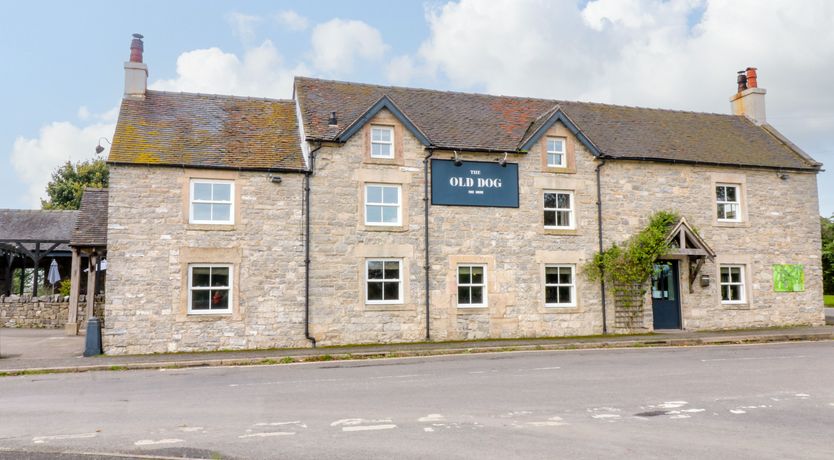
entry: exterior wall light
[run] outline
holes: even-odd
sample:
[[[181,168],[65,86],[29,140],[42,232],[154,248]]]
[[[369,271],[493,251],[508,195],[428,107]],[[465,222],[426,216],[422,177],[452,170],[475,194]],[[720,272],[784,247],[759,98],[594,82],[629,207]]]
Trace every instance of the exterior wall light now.
[[[700,286],[703,287],[708,287],[710,284],[710,275],[708,274],[702,274],[700,277]]]
[[[279,176],[270,175],[268,177],[271,182],[275,184],[279,184],[282,183],[282,178]]]
[[[463,160],[460,159],[456,150],[453,151],[454,155],[454,165],[456,166],[460,166],[463,164]]]

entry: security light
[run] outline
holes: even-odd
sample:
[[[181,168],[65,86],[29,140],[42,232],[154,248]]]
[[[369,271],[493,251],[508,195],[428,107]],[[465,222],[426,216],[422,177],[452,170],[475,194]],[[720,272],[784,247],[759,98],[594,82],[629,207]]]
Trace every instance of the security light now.
[[[101,137],[100,139],[99,137],[98,143],[95,149],[96,154],[101,154],[104,150],[105,148],[101,145],[101,141],[103,140],[112,145],[110,141],[105,137]]]
[[[458,153],[455,149],[454,154],[454,165],[456,166],[460,166],[463,164],[463,160],[460,159],[458,155]]]

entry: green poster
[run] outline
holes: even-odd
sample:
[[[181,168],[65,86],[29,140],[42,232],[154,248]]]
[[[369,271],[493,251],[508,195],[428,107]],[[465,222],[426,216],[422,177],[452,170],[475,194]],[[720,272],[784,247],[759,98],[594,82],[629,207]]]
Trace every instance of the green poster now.
[[[777,264],[773,266],[773,280],[775,292],[797,292],[804,291],[804,266],[800,264]]]

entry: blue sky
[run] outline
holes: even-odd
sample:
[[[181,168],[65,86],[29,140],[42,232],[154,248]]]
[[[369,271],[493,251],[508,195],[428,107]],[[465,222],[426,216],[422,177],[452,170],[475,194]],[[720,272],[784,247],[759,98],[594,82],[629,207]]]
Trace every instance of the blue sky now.
[[[745,0],[730,3],[701,0],[621,0],[545,1],[541,0],[381,1],[144,1],[130,2],[102,1],[69,2],[41,1],[5,3],[0,9],[0,58],[5,69],[0,78],[0,208],[35,208],[50,171],[64,161],[91,158],[98,137],[112,138],[115,110],[123,89],[123,63],[128,57],[131,32],[143,33],[151,86],[160,89],[291,98],[291,78],[294,74],[377,83],[727,113],[736,70],[756,65],[767,94],[768,121],[817,159],[834,166],[834,93],[827,88],[834,70],[834,34],[830,25],[834,3],[823,0],[761,2]],[[819,176],[821,214],[834,213],[834,175],[826,171]]]

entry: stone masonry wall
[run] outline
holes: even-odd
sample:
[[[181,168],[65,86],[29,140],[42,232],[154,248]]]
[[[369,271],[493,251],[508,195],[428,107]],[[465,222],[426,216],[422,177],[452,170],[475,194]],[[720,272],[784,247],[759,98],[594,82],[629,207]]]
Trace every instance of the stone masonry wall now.
[[[64,328],[68,318],[69,298],[58,296],[45,296],[32,298],[31,296],[0,296],[0,327],[13,328],[35,328],[58,329]],[[86,305],[85,296],[81,295],[78,307],[77,320],[79,331],[84,331],[86,327]],[[93,313],[100,318],[103,313],[103,299],[97,297]]]
[[[438,340],[555,336],[596,334],[602,331],[599,284],[586,281],[581,274],[582,264],[592,256],[597,245],[595,163],[591,155],[561,126],[555,126],[549,134],[566,135],[575,149],[574,170],[557,173],[542,168],[541,143],[528,154],[509,155],[509,161],[519,163],[520,208],[430,207],[431,338]],[[340,147],[326,146],[319,151],[313,181],[311,330],[321,344],[425,340],[424,247],[424,147],[391,115],[385,112],[370,122],[393,125],[402,140],[402,158],[393,164],[372,163],[364,153],[368,144],[362,131]],[[366,305],[364,301],[364,260],[377,257],[402,258],[405,269],[405,302],[401,305]],[[364,183],[403,184],[404,226],[388,230],[363,226],[362,192]],[[543,276],[545,263],[576,263],[579,304],[574,308],[544,308]],[[487,308],[457,308],[456,266],[468,262],[487,264],[488,304]],[[546,232],[543,227],[543,194],[545,190],[573,190],[578,224],[576,231]],[[497,161],[502,154],[459,154],[464,160]],[[434,158],[452,158],[453,152],[435,152]]]
[[[649,214],[659,210],[674,210],[685,217],[717,255],[715,262],[706,262],[699,273],[711,276],[710,287],[702,288],[697,280],[693,287],[693,294],[689,292],[689,268],[685,260],[679,260],[683,328],[689,330],[722,329],[803,324],[824,325],[817,188],[815,174],[789,172],[786,179],[781,179],[776,171],[666,164],[638,162],[610,161],[602,168],[602,177],[605,245],[623,241],[647,224]],[[739,305],[721,304],[718,264],[746,264],[749,288],[747,303]],[[715,183],[742,183],[743,222],[736,224],[718,223],[715,218]],[[773,264],[803,264],[805,273],[805,292],[773,292],[772,269]],[[647,322],[651,326],[651,301],[647,294]]]
[[[266,173],[183,169],[160,167],[130,167],[111,165],[108,237],[108,290],[103,337],[105,352],[111,354],[304,346],[308,344],[303,335],[304,282],[302,207],[302,175],[285,173],[281,184],[271,183]],[[234,269],[234,313],[219,315],[187,315],[187,267],[189,262],[233,263]],[[188,223],[188,185],[191,178],[234,180],[236,196],[236,217],[234,226],[193,225]]]

